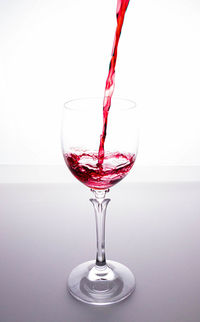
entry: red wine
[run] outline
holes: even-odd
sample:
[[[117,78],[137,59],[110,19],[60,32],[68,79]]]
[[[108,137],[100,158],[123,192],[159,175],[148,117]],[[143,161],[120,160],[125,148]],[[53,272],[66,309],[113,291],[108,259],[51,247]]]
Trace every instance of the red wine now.
[[[117,0],[117,8],[116,12],[117,24],[114,41],[111,61],[110,59],[109,71],[106,82],[105,90],[104,94],[103,111],[103,128],[102,133],[100,137],[100,142],[98,156],[98,162],[100,166],[102,165],[104,158],[104,146],[106,135],[107,123],[109,110],[111,105],[111,101],[114,90],[115,82],[115,69],[117,57],[117,52],[119,40],[123,24],[125,13],[127,9],[130,0]]]
[[[87,186],[93,189],[97,189],[102,190],[109,188],[124,178],[129,171],[132,167],[135,161],[135,155],[129,153],[125,154],[119,153],[105,153],[103,165],[99,166],[98,159],[98,153],[74,150],[76,151],[64,154],[64,158],[67,165],[70,170],[75,177]]]
[[[117,0],[117,11],[116,9],[117,24],[114,41],[111,60],[110,59],[109,71],[106,82],[103,105],[103,126],[102,133],[100,137],[100,141],[98,153],[94,152],[82,151],[75,149],[71,152],[65,153],[64,158],[67,165],[75,177],[90,188],[102,190],[109,188],[124,178],[132,167],[135,161],[135,155],[128,153],[118,153],[120,152],[110,153],[104,151],[104,146],[106,135],[108,115],[115,84],[115,69],[117,57],[117,52],[119,40],[123,24],[125,13],[130,0]]]

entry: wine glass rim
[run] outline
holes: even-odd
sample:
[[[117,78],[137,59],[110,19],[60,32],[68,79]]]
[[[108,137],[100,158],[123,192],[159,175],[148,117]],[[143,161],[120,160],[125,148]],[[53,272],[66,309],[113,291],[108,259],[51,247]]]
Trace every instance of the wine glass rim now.
[[[102,106],[103,104],[103,98],[98,96],[96,97],[82,97],[69,100],[64,103],[64,107],[65,109],[74,110],[81,110],[82,108],[75,105],[76,101],[78,104],[78,102],[83,101],[102,100]],[[126,110],[135,109],[136,107],[136,103],[130,99],[127,99],[119,97],[114,97],[113,96],[112,101],[117,102],[118,101],[126,102],[126,103],[128,106],[120,108],[119,106],[118,109],[121,110]],[[72,105],[73,103],[73,106],[69,106]],[[111,104],[112,106],[112,103]]]

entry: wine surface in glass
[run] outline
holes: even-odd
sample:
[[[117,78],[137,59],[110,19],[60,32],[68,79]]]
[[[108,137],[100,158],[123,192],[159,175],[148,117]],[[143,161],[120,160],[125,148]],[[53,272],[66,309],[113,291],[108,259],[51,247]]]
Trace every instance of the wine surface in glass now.
[[[123,154],[118,152],[112,153],[105,152],[103,164],[99,165],[98,160],[98,153],[93,152],[81,151],[77,151],[64,154],[65,161],[70,170],[75,177],[80,181],[90,188],[100,190],[108,189],[109,188],[123,179],[132,167],[135,161],[135,155],[130,153]]]

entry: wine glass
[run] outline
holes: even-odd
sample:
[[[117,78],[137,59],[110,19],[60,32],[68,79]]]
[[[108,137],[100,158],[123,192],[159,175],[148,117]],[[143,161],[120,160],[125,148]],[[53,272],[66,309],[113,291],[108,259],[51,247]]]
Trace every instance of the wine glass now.
[[[91,189],[93,196],[90,200],[93,205],[96,219],[97,248],[96,261],[89,261],[81,264],[73,269],[68,279],[68,289],[72,296],[83,302],[98,305],[104,305],[118,302],[129,296],[135,290],[135,279],[132,273],[126,266],[114,261],[106,260],[105,249],[105,219],[107,206],[110,200],[106,196],[110,188],[124,178],[131,169],[135,161],[138,147],[138,122],[137,111],[135,103],[130,100],[113,98],[108,118],[106,140],[105,140],[103,165],[98,163],[98,152],[103,123],[103,113],[102,109],[103,103],[103,98],[85,98],[72,100],[64,104],[62,124],[62,149],[65,162],[72,174],[81,182]]]

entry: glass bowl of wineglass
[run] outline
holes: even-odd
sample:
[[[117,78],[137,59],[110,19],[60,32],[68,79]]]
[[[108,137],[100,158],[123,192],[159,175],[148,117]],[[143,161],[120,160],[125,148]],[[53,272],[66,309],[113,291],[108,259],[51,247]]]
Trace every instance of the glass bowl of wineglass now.
[[[61,136],[62,144],[62,150],[65,162],[72,174],[82,183],[92,190],[93,196],[90,200],[94,208],[96,223],[97,247],[96,256],[96,260],[83,263],[73,269],[68,279],[68,289],[72,296],[79,300],[90,304],[101,305],[105,305],[118,302],[129,296],[135,290],[135,279],[133,274],[126,266],[114,261],[106,260],[105,249],[105,219],[107,206],[110,200],[106,196],[110,188],[122,180],[129,172],[135,163],[138,147],[138,115],[135,103],[127,99],[113,98],[105,128],[105,115],[102,117],[103,98],[85,98],[68,101],[64,105],[62,124],[62,132]]]

